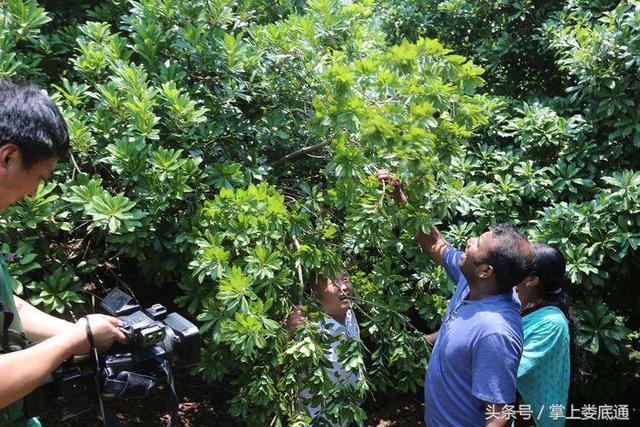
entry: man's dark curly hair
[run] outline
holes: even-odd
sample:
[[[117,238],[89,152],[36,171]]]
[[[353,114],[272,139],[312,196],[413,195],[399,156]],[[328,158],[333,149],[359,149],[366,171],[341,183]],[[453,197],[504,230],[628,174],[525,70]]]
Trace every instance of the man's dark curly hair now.
[[[517,285],[525,278],[531,274],[534,268],[533,254],[529,243],[526,236],[516,228],[508,224],[498,224],[491,228],[496,243],[494,249],[480,262],[491,265],[494,270],[497,285],[500,292],[510,292],[513,287]]]
[[[36,86],[32,84],[19,84],[6,80],[0,79],[0,147],[9,144],[14,144],[20,149],[23,168],[29,169],[38,162],[54,157],[59,158],[64,156],[69,148],[69,137],[66,122],[54,102]]]

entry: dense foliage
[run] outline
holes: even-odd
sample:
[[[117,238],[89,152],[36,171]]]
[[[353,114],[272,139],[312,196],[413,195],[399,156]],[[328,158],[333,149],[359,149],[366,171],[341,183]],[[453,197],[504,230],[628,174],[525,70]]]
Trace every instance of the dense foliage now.
[[[33,80],[43,85],[63,109],[71,134],[73,153],[36,195],[1,215],[2,250],[21,256],[11,267],[17,290],[45,309],[73,316],[89,294],[118,284],[138,290],[157,286],[199,321],[206,338],[199,372],[207,379],[231,381],[238,393],[230,402],[230,412],[257,425],[308,422],[294,401],[301,386],[332,401],[326,416],[361,422],[365,416],[357,403],[375,391],[407,392],[420,389],[430,349],[423,335],[437,328],[452,286],[412,241],[416,231],[439,223],[450,241],[458,245],[496,222],[510,221],[524,228],[535,240],[559,245],[569,261],[570,294],[580,319],[585,374],[574,398],[583,403],[622,403],[637,361],[638,296],[631,285],[640,272],[640,112],[639,39],[640,6],[639,2],[574,1],[565,7],[546,1],[358,1],[164,0],[56,1],[6,0],[0,7],[0,76]],[[310,318],[321,315],[304,285],[317,271],[349,271],[358,297],[354,301],[363,339],[340,352],[351,370],[365,365],[368,373],[355,390],[334,390],[322,369],[325,343],[312,327],[290,341],[281,323],[293,305],[303,302]],[[404,181],[410,203],[398,209],[373,175],[381,167],[393,171]]]

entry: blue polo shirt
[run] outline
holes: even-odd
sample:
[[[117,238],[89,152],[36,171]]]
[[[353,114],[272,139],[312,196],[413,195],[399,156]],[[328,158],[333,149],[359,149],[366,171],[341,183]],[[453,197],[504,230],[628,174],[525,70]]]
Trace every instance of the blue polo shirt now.
[[[514,292],[491,296],[475,301],[468,300],[469,286],[459,266],[463,252],[448,247],[444,256],[443,265],[449,277],[457,286],[449,304],[429,362],[425,382],[425,423],[429,426],[484,426],[486,421],[484,402],[497,403],[513,403],[516,399],[516,377],[523,346],[523,333],[519,301]]]

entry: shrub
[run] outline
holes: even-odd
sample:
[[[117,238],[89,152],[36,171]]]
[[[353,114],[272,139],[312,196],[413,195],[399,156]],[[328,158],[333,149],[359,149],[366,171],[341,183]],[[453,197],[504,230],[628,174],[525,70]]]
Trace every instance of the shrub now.
[[[333,0],[295,1],[137,1],[75,2],[74,13],[52,5],[46,11],[33,0],[7,0],[0,8],[0,76],[38,80],[60,105],[69,124],[73,153],[58,169],[54,181],[2,215],[3,252],[17,252],[19,261],[11,265],[15,289],[46,309],[77,313],[81,294],[122,284],[135,289],[159,286],[200,323],[205,339],[198,371],[205,379],[231,382],[236,392],[229,411],[255,425],[308,423],[308,417],[293,403],[302,386],[330,401],[326,417],[360,423],[366,418],[358,403],[376,390],[408,393],[421,387],[430,349],[423,334],[437,328],[453,288],[442,271],[429,262],[413,241],[416,232],[437,223],[457,246],[495,222],[511,221],[526,229],[534,240],[558,245],[567,256],[571,294],[582,322],[582,350],[592,354],[581,398],[590,404],[609,397],[601,390],[617,390],[621,399],[630,368],[629,353],[637,344],[637,321],[625,297],[638,270],[640,177],[634,116],[638,78],[633,68],[636,6],[627,1],[614,8],[599,2],[575,2],[563,9],[546,1],[517,6],[470,1],[442,2],[362,2],[345,5]],[[321,313],[303,285],[318,271],[338,272],[345,268],[351,273],[363,341],[339,352],[351,370],[367,366],[367,374],[354,391],[334,390],[322,369],[325,341],[313,327],[291,341],[281,323],[293,305],[303,304],[311,320]],[[392,170],[403,180],[410,202],[398,208],[373,176],[380,167]]]

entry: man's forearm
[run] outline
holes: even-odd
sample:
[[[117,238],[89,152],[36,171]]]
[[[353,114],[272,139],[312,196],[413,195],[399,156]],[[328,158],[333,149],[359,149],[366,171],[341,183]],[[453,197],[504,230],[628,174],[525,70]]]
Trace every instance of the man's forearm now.
[[[439,330],[427,335],[427,340],[431,345],[435,345],[435,343],[437,340],[439,334]]]
[[[438,264],[442,264],[445,251],[449,244],[444,237],[436,227],[432,226],[430,234],[426,234],[421,231],[418,234],[416,238],[424,251]]]
[[[24,397],[32,391],[57,367],[66,359],[75,354],[86,338],[83,336],[84,331],[77,328],[69,328],[66,332],[50,338],[40,343],[21,351],[12,352],[0,355],[0,376],[1,380],[0,389],[0,409]]]
[[[57,335],[69,329],[73,324],[67,321],[55,317],[43,312],[15,295],[14,300],[26,335],[31,342],[37,342]]]

